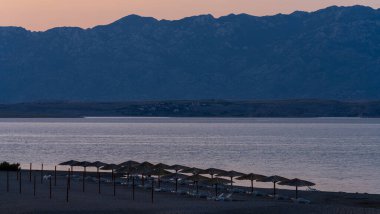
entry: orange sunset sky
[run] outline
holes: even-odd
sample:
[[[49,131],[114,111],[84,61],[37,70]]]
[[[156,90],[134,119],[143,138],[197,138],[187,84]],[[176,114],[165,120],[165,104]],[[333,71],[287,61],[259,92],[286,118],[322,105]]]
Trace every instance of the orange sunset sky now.
[[[0,26],[21,26],[34,31],[40,31],[59,26],[78,26],[84,28],[92,27],[96,25],[107,24],[129,14],[136,14],[144,16],[150,16],[160,19],[178,19],[189,16],[203,14],[212,14],[216,17],[233,13],[246,13],[259,16],[281,13],[290,13],[296,10],[312,11],[333,5],[348,6],[357,4],[370,6],[374,8],[380,8],[380,0],[0,0]]]

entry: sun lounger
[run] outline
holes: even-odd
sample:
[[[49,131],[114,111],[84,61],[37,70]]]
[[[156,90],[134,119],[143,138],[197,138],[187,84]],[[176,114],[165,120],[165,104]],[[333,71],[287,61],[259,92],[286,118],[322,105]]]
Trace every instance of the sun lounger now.
[[[277,195],[272,196],[274,195],[267,195],[271,198],[273,198],[277,200],[288,200],[289,198],[289,197],[281,195],[275,194]]]
[[[291,199],[294,203],[305,204],[310,204],[311,202],[312,201],[302,198],[294,199],[296,198],[291,198]]]

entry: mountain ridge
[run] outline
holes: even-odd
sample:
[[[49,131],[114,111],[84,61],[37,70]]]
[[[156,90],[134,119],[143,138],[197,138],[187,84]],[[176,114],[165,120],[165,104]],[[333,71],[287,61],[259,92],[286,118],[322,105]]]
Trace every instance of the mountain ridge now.
[[[380,10],[361,6],[351,7],[331,7],[313,12],[297,12],[287,15],[281,14],[261,17],[244,14],[223,16],[218,18],[208,15],[195,16],[172,21],[143,17],[135,15],[124,17],[110,24],[87,29],[75,27],[60,27],[41,32],[34,32],[18,27],[0,27],[0,103],[31,102],[41,100],[116,101],[141,100],[206,99],[307,99],[370,100],[380,99],[380,72]]]

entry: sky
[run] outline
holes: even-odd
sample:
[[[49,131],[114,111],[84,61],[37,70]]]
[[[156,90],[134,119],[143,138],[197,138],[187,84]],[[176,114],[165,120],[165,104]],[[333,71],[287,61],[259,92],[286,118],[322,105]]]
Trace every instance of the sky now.
[[[84,28],[88,28],[98,25],[107,24],[127,15],[133,14],[171,20],[195,15],[206,14],[211,14],[217,17],[233,13],[237,14],[244,13],[260,16],[277,14],[279,13],[288,14],[297,10],[308,11],[313,11],[333,5],[343,6],[360,5],[366,5],[375,8],[380,8],[380,0],[0,0],[0,26],[20,26],[35,31],[43,31],[54,27],[67,26],[76,26]]]

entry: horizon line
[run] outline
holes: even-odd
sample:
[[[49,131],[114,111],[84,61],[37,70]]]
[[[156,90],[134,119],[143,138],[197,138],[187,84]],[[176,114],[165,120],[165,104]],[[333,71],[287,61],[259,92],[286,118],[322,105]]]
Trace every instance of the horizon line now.
[[[102,26],[107,26],[117,22],[127,17],[133,16],[137,16],[142,18],[153,19],[159,22],[162,21],[167,21],[172,22],[179,21],[190,18],[195,17],[206,16],[210,16],[214,19],[218,19],[229,16],[233,15],[235,16],[246,15],[254,17],[272,17],[280,15],[288,16],[297,13],[303,13],[310,14],[325,10],[331,8],[349,8],[358,7],[369,8],[375,11],[380,10],[380,7],[378,8],[373,7],[365,5],[356,4],[351,6],[343,6],[333,5],[315,10],[311,11],[299,10],[295,10],[289,13],[280,13],[265,15],[260,16],[248,13],[232,13],[216,16],[210,13],[200,14],[195,14],[191,16],[185,16],[181,18],[173,19],[160,19],[153,16],[146,16],[136,13],[129,14],[116,19],[114,21],[104,24],[97,24],[90,27],[85,28],[85,27],[65,25],[61,26],[52,27],[45,30],[32,30],[22,26],[0,26],[0,28],[10,28],[12,27],[17,28],[21,28],[27,31],[32,32],[46,32],[54,29],[65,28],[78,28],[82,30],[90,30]]]

